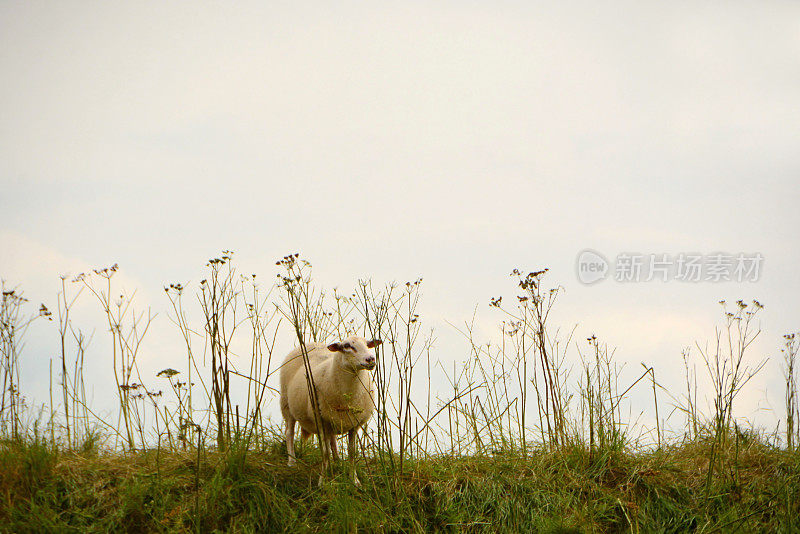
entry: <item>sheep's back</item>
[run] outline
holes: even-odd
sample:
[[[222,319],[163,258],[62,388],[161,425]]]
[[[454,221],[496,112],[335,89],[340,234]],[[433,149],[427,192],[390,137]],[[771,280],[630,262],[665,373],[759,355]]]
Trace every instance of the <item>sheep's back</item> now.
[[[282,365],[279,373],[281,394],[282,400],[284,400],[290,383],[297,375],[305,377],[304,373],[300,374],[304,369],[304,365],[301,347],[296,347],[286,357]],[[310,365],[312,369],[320,363],[330,357],[329,352],[325,344],[321,343],[306,343],[306,348]]]

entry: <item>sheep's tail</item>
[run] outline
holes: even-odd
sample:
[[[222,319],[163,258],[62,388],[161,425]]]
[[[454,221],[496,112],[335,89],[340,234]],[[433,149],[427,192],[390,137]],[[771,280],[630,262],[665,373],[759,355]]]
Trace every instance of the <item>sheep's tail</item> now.
[[[311,433],[310,433],[304,429],[301,428],[301,437],[303,440],[307,440],[311,435]]]

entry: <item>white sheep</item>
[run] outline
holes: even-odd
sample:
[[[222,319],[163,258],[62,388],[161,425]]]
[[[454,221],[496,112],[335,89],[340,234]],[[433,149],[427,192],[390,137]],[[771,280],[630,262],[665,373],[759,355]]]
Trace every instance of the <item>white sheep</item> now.
[[[320,343],[307,343],[305,348],[319,406],[321,433],[315,416],[306,375],[306,368],[301,347],[297,347],[289,353],[281,367],[280,376],[281,409],[286,426],[285,435],[289,466],[295,465],[294,435],[296,422],[300,424],[302,437],[306,438],[313,434],[320,434],[323,451],[323,471],[327,470],[327,457],[330,452],[334,460],[339,460],[335,436],[348,433],[348,455],[351,462],[354,484],[360,485],[355,469],[356,443],[356,432],[370,419],[375,407],[373,399],[374,391],[372,377],[369,371],[375,368],[376,359],[371,349],[381,344],[379,339],[368,341],[360,337],[353,336],[341,341],[327,345]]]

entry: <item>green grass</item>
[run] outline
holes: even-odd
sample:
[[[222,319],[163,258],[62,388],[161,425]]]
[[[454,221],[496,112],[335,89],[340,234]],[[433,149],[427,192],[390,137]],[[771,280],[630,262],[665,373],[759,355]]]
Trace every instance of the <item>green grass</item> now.
[[[181,453],[158,451],[112,454],[58,452],[39,441],[0,444],[0,530],[12,532],[202,532],[223,531],[246,532],[679,532],[752,531],[794,532],[800,529],[800,454],[779,450],[754,439],[723,451],[726,467],[705,487],[709,443],[699,441],[652,452],[618,452],[602,455],[575,446],[555,452],[535,452],[526,458],[510,453],[476,457],[412,459],[401,474],[369,456],[358,464],[363,488],[352,486],[345,462],[339,463],[323,485],[319,487],[319,454],[314,447],[302,448],[297,468],[286,467],[284,446],[279,442],[262,451],[201,452],[198,472],[196,451]]]

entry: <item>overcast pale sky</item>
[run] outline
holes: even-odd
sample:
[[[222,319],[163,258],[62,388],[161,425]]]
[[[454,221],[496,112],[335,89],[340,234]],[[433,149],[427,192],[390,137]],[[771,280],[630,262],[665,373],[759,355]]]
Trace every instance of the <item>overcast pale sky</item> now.
[[[680,349],[709,338],[721,314],[716,301],[757,298],[765,304],[757,354],[773,358],[748,392],[741,414],[750,417],[774,408],[763,421],[772,426],[783,411],[779,353],[782,334],[800,329],[798,229],[800,225],[800,4],[793,2],[622,2],[606,3],[460,2],[344,3],[250,2],[5,2],[0,3],[0,207],[0,277],[54,308],[60,275],[119,262],[126,286],[161,315],[141,358],[156,368],[181,365],[179,334],[168,324],[163,284],[198,280],[203,263],[222,249],[234,249],[241,269],[271,279],[276,258],[297,250],[312,261],[320,284],[348,288],[364,275],[380,281],[425,279],[421,313],[438,334],[436,357],[446,362],[466,356],[467,348],[447,322],[461,324],[477,307],[480,333],[490,339],[500,318],[485,306],[491,296],[514,294],[510,270],[550,267],[549,282],[565,286],[557,318],[565,328],[578,322],[580,337],[597,332],[635,372],[641,360],[654,365],[668,387],[680,386]],[[576,256],[588,247],[613,260],[619,253],[762,253],[764,261],[758,282],[696,283],[660,282],[580,284],[576,277]],[[47,391],[47,361],[57,350],[52,327],[35,326],[23,359],[23,382],[43,401]]]

